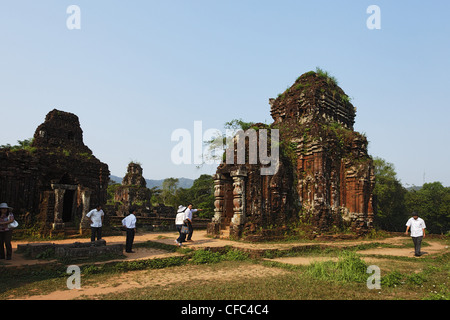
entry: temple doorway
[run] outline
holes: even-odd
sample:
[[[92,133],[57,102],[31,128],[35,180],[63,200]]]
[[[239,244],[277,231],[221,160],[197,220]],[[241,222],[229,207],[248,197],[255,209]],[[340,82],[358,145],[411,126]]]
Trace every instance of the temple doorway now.
[[[74,210],[75,190],[71,190],[67,189],[64,194],[63,205],[62,219],[64,223],[71,222],[74,216],[73,212]]]

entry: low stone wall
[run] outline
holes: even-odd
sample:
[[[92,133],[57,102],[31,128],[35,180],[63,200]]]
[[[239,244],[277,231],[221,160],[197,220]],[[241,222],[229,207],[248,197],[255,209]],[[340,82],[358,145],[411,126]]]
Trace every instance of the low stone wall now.
[[[124,244],[106,245],[106,240],[98,240],[93,242],[87,242],[83,243],[77,242],[69,244],[39,243],[19,244],[16,253],[25,253],[29,258],[34,259],[39,258],[39,255],[54,256],[57,258],[88,258],[106,254],[115,254],[119,255],[123,253]]]
[[[32,259],[36,259],[40,255],[48,251],[52,254],[54,254],[55,248],[55,244],[51,243],[30,243],[28,244],[18,244],[17,247],[16,253],[24,254],[28,257]]]

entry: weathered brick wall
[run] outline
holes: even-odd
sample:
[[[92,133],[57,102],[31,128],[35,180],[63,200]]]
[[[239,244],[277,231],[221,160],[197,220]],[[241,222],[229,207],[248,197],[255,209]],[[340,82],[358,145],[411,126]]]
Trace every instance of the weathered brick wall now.
[[[29,153],[22,150],[11,152],[10,150],[0,149],[0,201],[9,203],[7,204],[14,208],[14,213],[21,214],[25,214],[27,211],[38,212],[40,198],[39,195],[42,190],[42,184],[39,183],[43,176],[40,167],[38,158],[34,157]]]

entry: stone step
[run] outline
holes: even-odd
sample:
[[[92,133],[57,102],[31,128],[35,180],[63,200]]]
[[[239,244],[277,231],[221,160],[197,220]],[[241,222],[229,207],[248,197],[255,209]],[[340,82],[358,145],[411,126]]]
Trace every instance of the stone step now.
[[[76,227],[67,227],[69,228],[64,228],[64,236],[68,238],[80,236],[80,229]]]
[[[229,226],[222,227],[220,231],[220,238],[223,239],[229,239],[230,235],[230,226],[228,225]]]

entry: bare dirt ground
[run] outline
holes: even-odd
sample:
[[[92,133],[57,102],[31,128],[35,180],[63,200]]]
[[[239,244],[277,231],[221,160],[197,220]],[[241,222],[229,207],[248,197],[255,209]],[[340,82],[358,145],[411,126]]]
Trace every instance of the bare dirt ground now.
[[[182,276],[178,267],[166,269],[136,271],[128,272],[123,275],[112,275],[106,281],[93,285],[82,286],[80,290],[58,290],[45,295],[33,295],[23,297],[19,299],[55,300],[65,300],[81,298],[87,298],[91,299],[102,294],[116,293],[136,288],[159,286],[166,286],[181,281],[180,276],[194,280],[214,281],[231,277],[236,278],[237,274],[241,277],[247,278],[252,277],[268,277],[288,272],[282,269],[266,267],[256,264],[249,266],[245,273],[237,273],[235,269],[226,267],[220,270],[206,269],[199,272],[198,266],[183,266]],[[206,236],[206,232],[201,230],[194,233],[195,241],[187,243],[185,247],[196,249],[208,247],[222,247],[228,245],[236,248],[257,250],[268,249],[288,249],[294,246],[311,245],[311,242],[267,243],[249,243],[220,239],[213,239]],[[412,248],[391,248],[379,247],[370,249],[358,251],[367,262],[381,261],[382,257],[374,257],[372,255],[410,257],[414,254]],[[341,247],[374,242],[402,246],[410,237],[400,236],[379,240],[367,240],[320,242],[312,243]],[[127,256],[122,261],[168,257],[178,255],[180,253],[171,253],[161,250],[146,248],[134,248],[135,253],[123,253]],[[150,240],[173,245],[177,236],[176,232],[151,232],[136,234],[135,243],[144,242]],[[318,261],[333,260],[333,257],[290,257],[271,259],[269,260],[290,264],[303,265]],[[449,251],[447,246],[436,239],[424,239],[430,245],[422,249],[429,255],[437,255]],[[13,259],[4,264],[11,266],[22,266],[36,264],[48,263],[50,261],[28,260],[19,254],[13,254]],[[107,244],[124,243],[125,236],[104,237]],[[89,239],[67,239],[51,241],[53,243],[71,243],[77,241],[86,243]],[[27,242],[13,242],[14,251],[18,244]]]
[[[125,275],[119,276],[112,276],[106,281],[94,286],[83,286],[78,290],[60,290],[44,295],[37,295],[21,298],[28,300],[70,300],[79,298],[88,299],[95,299],[100,295],[112,293],[118,293],[133,289],[167,286],[178,283],[205,281],[215,281],[221,279],[226,279],[232,277],[236,281],[259,277],[268,277],[289,272],[259,265],[249,265],[245,273],[238,274],[234,268],[225,268],[221,270],[203,268],[199,273],[199,266],[190,266],[176,267],[169,271],[165,269],[134,271],[129,272]]]

